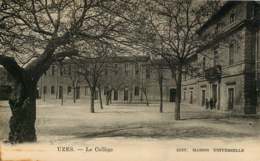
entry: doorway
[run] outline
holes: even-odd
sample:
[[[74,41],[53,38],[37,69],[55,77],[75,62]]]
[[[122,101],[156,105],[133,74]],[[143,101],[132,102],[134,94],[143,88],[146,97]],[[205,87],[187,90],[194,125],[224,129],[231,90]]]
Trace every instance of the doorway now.
[[[127,101],[128,99],[128,90],[126,88],[124,91],[124,101]]]
[[[228,88],[228,110],[233,110],[234,106],[234,88]]]
[[[193,104],[193,91],[190,91],[190,104]]]
[[[76,99],[80,99],[80,87],[76,87]]]
[[[218,100],[217,97],[217,86],[218,85],[214,84],[212,86],[212,94],[213,104],[213,108],[216,108],[216,104]]]
[[[201,105],[204,106],[205,106],[205,99],[206,101],[205,94],[205,90],[202,90],[202,97],[201,95],[202,100]]]
[[[59,86],[59,99],[62,99],[63,95],[63,87],[61,86]]]
[[[170,102],[175,102],[176,98],[176,89],[175,88],[171,88],[170,91]]]
[[[118,100],[118,91],[116,90],[114,90],[114,100]]]

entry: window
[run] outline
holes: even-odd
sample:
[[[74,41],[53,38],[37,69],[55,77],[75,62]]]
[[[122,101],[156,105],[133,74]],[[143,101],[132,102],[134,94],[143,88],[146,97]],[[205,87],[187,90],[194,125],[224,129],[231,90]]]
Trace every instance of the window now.
[[[135,96],[139,96],[139,88],[140,87],[136,86],[134,92]]]
[[[55,66],[52,66],[51,71],[52,76],[56,75],[55,74]]]
[[[186,91],[184,91],[183,100],[186,100]]]
[[[43,89],[43,94],[47,94],[47,86],[44,86]]]
[[[116,90],[114,90],[114,100],[118,100],[118,91]]]
[[[60,76],[63,76],[63,67],[60,67]]]
[[[128,99],[128,89],[124,89],[124,101],[127,101]]]
[[[62,99],[63,97],[63,87],[61,86],[59,86],[59,99]]]
[[[71,66],[70,64],[68,67],[68,75],[71,75],[71,70],[72,72]]]
[[[190,104],[194,103],[193,102],[193,91],[190,91]]]
[[[231,13],[230,18],[230,23],[233,23],[235,20],[235,13]]]
[[[128,64],[126,62],[125,67],[125,74],[128,75]]]
[[[135,73],[136,75],[139,74],[139,66],[136,62],[135,67]]]
[[[235,47],[234,43],[231,43],[229,46],[229,65],[235,64],[234,63],[234,57]]]
[[[67,88],[67,94],[69,95],[71,92],[72,89],[69,85]]]
[[[207,58],[203,57],[202,68],[204,72],[206,68],[206,59]]]
[[[52,95],[55,94],[55,87],[53,86],[51,86],[51,93]]]
[[[150,66],[146,66],[146,79],[150,79]]]
[[[118,73],[118,64],[114,64],[115,71],[114,69],[114,72],[116,76]]]

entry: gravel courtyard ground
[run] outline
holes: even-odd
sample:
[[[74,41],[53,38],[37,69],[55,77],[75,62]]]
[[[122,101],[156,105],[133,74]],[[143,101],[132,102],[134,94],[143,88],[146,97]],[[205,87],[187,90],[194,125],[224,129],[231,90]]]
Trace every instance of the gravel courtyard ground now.
[[[260,123],[259,119],[233,118],[225,117],[212,111],[205,110],[200,107],[187,105],[182,105],[181,112],[182,121],[174,121],[174,105],[171,103],[165,103],[164,113],[159,113],[158,104],[152,104],[148,106],[137,104],[125,105],[127,104],[114,104],[107,106],[102,110],[99,108],[99,104],[96,102],[96,113],[90,113],[88,103],[84,102],[80,102],[75,104],[70,103],[66,103],[62,107],[59,102],[53,103],[44,103],[39,100],[37,111],[37,120],[36,124],[39,142],[68,142],[75,141],[78,139],[86,139],[106,137],[139,137],[143,138],[147,137],[168,139],[183,138],[203,138],[207,137],[222,138],[255,137],[260,136]],[[1,125],[0,139],[7,138],[8,130],[8,120],[10,116],[10,110],[6,107],[0,107]]]
[[[75,104],[65,102],[62,107],[59,102],[48,102],[47,104],[39,101],[37,109],[37,119],[36,123],[38,140],[37,144],[30,144],[25,148],[18,148],[22,145],[13,146],[7,145],[3,146],[4,151],[2,155],[3,161],[12,160],[26,159],[31,160],[50,160],[52,155],[58,157],[52,160],[75,160],[74,156],[79,160],[92,159],[96,157],[96,153],[79,153],[79,151],[70,155],[57,153],[57,146],[62,145],[69,145],[82,147],[91,146],[105,146],[112,147],[116,153],[110,154],[99,154],[101,160],[107,161],[112,160],[129,160],[122,156],[117,155],[127,153],[132,160],[144,160],[155,161],[162,160],[166,161],[171,160],[172,156],[183,158],[187,157],[187,154],[176,152],[177,148],[188,147],[188,152],[193,151],[189,147],[206,147],[208,148],[221,147],[244,148],[250,146],[247,151],[251,158],[247,158],[252,161],[257,158],[254,154],[260,149],[254,147],[260,143],[260,123],[259,119],[245,118],[238,117],[234,118],[227,117],[213,111],[206,110],[196,106],[182,105],[181,110],[181,121],[174,121],[174,105],[171,103],[164,103],[164,113],[159,113],[159,104],[152,104],[148,107],[144,105],[136,104],[127,105],[125,104],[113,104],[105,107],[101,110],[98,103],[95,105],[96,113],[90,113],[88,102],[79,102]],[[8,135],[8,121],[10,116],[10,112],[6,102],[0,102],[0,140],[6,139]],[[226,154],[221,156],[217,159],[232,157],[232,160],[243,158],[244,154],[232,156]],[[213,157],[206,157],[209,153],[203,155],[205,160],[211,160]],[[50,155],[44,155],[48,151]],[[129,151],[135,152],[130,154]]]

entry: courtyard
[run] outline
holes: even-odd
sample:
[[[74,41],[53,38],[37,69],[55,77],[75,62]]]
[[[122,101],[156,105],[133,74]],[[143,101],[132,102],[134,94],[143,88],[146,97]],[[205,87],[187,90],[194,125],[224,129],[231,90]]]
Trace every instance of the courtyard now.
[[[84,160],[88,159],[105,161],[126,160],[144,160],[155,161],[162,160],[166,161],[181,158],[184,160],[190,160],[189,156],[199,157],[209,161],[214,160],[212,154],[216,155],[213,148],[227,148],[244,149],[243,153],[221,153],[218,158],[221,159],[235,159],[254,160],[260,158],[254,154],[257,154],[260,135],[260,123],[259,119],[236,117],[230,117],[217,112],[204,109],[201,107],[182,104],[181,115],[182,120],[178,121],[174,121],[174,103],[164,102],[164,113],[159,113],[159,104],[154,103],[149,106],[142,104],[113,104],[106,106],[101,110],[97,101],[96,104],[96,113],[90,113],[89,102],[79,101],[75,104],[66,99],[62,107],[59,101],[50,101],[46,102],[38,101],[37,110],[37,120],[36,122],[38,142],[31,145],[27,143],[18,145],[2,144],[0,157],[3,161],[12,160],[29,160],[27,161],[38,160],[44,161],[51,160]],[[7,139],[9,130],[8,123],[10,112],[7,102],[1,102],[0,113],[0,125],[1,123],[0,136],[2,141]],[[74,152],[63,151],[57,150],[66,147]],[[195,152],[201,148],[208,152]],[[95,151],[97,147],[102,150],[97,152]]]
[[[113,104],[106,106],[101,110],[98,103],[95,104],[96,113],[89,113],[89,103],[84,101],[74,104],[68,101],[68,102],[61,106],[59,101],[46,102],[38,101],[36,126],[37,128],[38,142],[50,143],[69,142],[85,139],[115,137],[138,138],[158,138],[169,139],[184,138],[241,138],[250,137],[252,138],[260,136],[260,123],[259,119],[236,117],[229,117],[218,112],[204,109],[201,107],[189,105],[182,105],[181,110],[181,116],[182,120],[178,121],[174,121],[174,104],[169,102],[164,103],[164,112],[159,114],[159,104],[150,104],[150,106],[146,106],[145,104]],[[8,138],[8,122],[10,115],[10,111],[7,106],[7,102],[2,102],[2,107],[0,108],[1,116],[1,140]]]

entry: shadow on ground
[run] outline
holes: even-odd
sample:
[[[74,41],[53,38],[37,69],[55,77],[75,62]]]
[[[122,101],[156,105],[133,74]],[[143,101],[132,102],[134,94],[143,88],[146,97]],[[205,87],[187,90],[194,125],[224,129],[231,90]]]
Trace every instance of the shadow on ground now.
[[[106,127],[102,128],[88,127],[83,127],[85,126],[80,127],[80,130],[77,130],[77,128],[71,128],[70,132],[64,133],[63,129],[56,129],[52,131],[49,135],[52,133],[55,135],[61,135],[72,136],[68,140],[72,138],[77,139],[86,139],[99,138],[114,137],[137,138],[155,138],[176,139],[180,138],[184,139],[197,138],[236,138],[255,137],[260,136],[256,133],[247,133],[247,131],[235,131],[228,129],[224,129],[213,127],[204,127],[199,125],[197,126],[191,125],[193,126],[187,127],[177,126],[173,126],[169,124],[165,126],[165,123],[163,126],[159,124],[153,125],[149,124],[141,125],[130,125],[127,127]],[[67,140],[65,138],[57,140]]]

